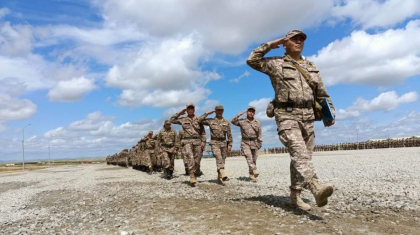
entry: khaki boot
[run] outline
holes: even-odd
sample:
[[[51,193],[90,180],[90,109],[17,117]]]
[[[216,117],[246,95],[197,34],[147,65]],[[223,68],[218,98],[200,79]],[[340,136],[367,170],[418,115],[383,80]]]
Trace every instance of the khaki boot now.
[[[218,182],[223,185],[225,185],[225,182],[224,182],[222,174],[221,175],[221,170],[218,170]]]
[[[224,169],[223,168],[219,169],[219,171],[220,175],[224,182],[225,181],[228,179],[228,178],[226,174],[225,173]]]
[[[318,183],[317,179],[314,178],[313,177],[309,183],[309,188],[313,195],[316,201],[317,206],[320,207],[327,205],[328,201],[328,197],[330,197],[331,196],[333,192],[333,188],[331,184],[329,184],[323,185]]]
[[[256,179],[259,175],[259,173],[257,169],[255,169],[254,171],[253,169],[253,174],[255,177]]]
[[[311,206],[306,203],[302,200],[300,194],[301,196],[301,191],[297,190],[291,190],[290,197],[290,205],[294,207],[298,208],[302,210],[307,211],[311,210]]]
[[[255,181],[256,179],[253,173],[250,173],[249,178],[251,181]]]
[[[195,177],[195,172],[196,171],[192,170],[190,172],[190,183],[192,187],[195,187],[197,184],[196,175]]]
[[[151,166],[149,166],[149,169],[148,174],[152,174],[153,172],[153,167]]]

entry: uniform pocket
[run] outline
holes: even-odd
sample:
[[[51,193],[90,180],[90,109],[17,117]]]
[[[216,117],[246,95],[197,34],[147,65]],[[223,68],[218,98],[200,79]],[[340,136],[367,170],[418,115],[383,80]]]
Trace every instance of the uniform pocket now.
[[[294,66],[285,64],[283,64],[283,69],[282,67],[283,72],[283,76],[284,80],[295,80],[298,76],[297,70]]]

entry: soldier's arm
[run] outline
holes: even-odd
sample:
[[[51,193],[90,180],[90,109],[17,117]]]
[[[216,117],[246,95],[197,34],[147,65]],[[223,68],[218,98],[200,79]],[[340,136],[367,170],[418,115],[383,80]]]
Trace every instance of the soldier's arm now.
[[[200,123],[201,137],[200,135],[201,139],[201,143],[205,145],[207,138],[206,139],[206,134],[204,126],[201,124]]]
[[[257,139],[258,144],[259,142],[260,148],[262,145],[263,140],[262,137],[262,131],[261,124],[262,123],[258,122],[259,126],[258,128]]]
[[[170,119],[170,121],[172,124],[176,124],[181,125],[180,119],[179,117],[184,114],[185,114],[186,110],[187,109],[183,109],[183,110],[179,112],[174,114]]]
[[[160,131],[157,135],[156,144],[157,146],[155,147],[159,150],[161,150],[162,139],[162,135]]]
[[[319,81],[316,92],[317,101],[320,103],[321,103],[323,99],[327,99],[328,102],[332,111],[334,116],[336,115],[335,109],[331,99],[325,87],[321,78],[321,76],[319,76]]]
[[[180,149],[180,142],[177,134],[174,130],[175,135],[174,146],[174,150],[177,151]]]
[[[227,133],[228,141],[228,147],[232,147],[233,141],[233,137],[232,137],[230,124],[228,122],[228,129]]]
[[[239,117],[245,113],[247,111],[243,111],[245,112],[242,112],[236,115],[231,121],[232,124],[236,126],[240,126]]]
[[[209,126],[209,120],[205,118],[210,114],[208,113],[206,113],[198,117],[198,122],[201,124]]]
[[[268,53],[272,48],[269,44],[270,42],[268,43],[264,43],[252,51],[246,62],[250,67],[258,71],[268,74],[270,74],[273,68],[272,59],[273,58],[264,58],[264,55]]]

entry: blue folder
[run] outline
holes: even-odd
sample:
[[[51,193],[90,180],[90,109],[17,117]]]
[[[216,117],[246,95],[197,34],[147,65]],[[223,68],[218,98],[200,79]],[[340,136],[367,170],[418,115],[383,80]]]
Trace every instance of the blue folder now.
[[[335,117],[333,113],[327,100],[328,99],[323,99],[321,103],[323,115],[323,122],[325,127],[327,122],[332,122],[335,118]]]

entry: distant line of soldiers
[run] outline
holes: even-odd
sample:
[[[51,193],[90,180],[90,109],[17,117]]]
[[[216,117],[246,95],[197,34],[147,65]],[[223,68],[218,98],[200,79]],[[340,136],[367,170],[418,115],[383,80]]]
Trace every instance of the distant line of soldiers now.
[[[395,148],[410,147],[420,147],[420,137],[413,136],[408,138],[389,139],[379,140],[370,140],[362,142],[357,142],[345,143],[326,145],[316,145],[314,148],[314,152],[327,151],[352,150],[365,149]],[[269,148],[264,150],[265,154],[288,153],[287,148],[283,147],[276,147],[274,148]]]

